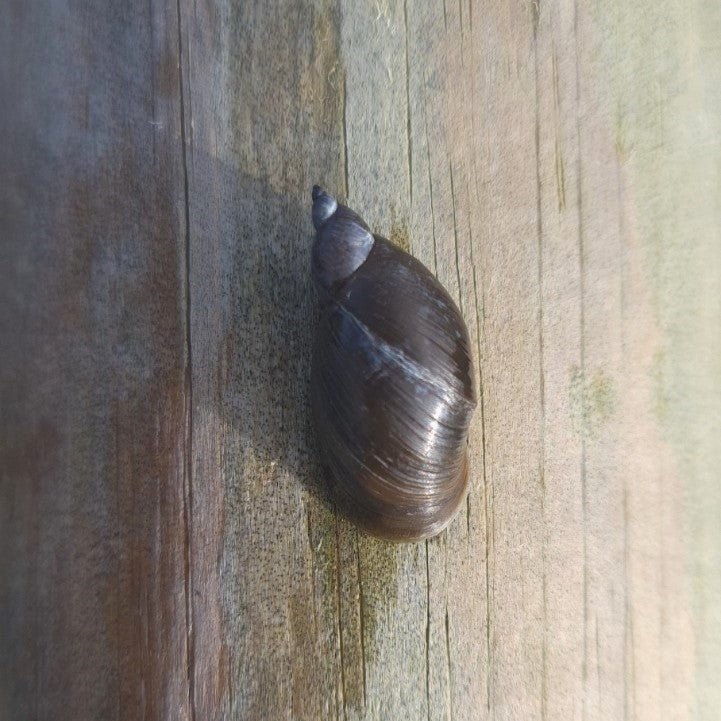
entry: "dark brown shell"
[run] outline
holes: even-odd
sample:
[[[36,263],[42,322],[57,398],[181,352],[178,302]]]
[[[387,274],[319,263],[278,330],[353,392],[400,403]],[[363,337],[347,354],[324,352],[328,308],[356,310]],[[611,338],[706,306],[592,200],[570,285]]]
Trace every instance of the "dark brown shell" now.
[[[314,344],[312,376],[312,406],[323,462],[343,512],[370,533],[391,540],[418,540],[435,535],[448,525],[465,496],[468,482],[467,434],[476,403],[467,329],[457,307],[439,282],[421,263],[383,238],[370,236],[370,242],[365,242],[366,225],[343,205],[331,206],[334,212],[325,218],[313,209],[318,232],[314,246],[313,274],[324,305]],[[350,273],[347,277],[324,277],[324,269],[338,266],[338,255],[327,261],[334,248],[348,253]],[[362,225],[350,229],[358,235],[349,246],[337,248],[337,221],[342,227],[341,243],[356,218]],[[318,188],[314,189],[315,206],[332,198]]]

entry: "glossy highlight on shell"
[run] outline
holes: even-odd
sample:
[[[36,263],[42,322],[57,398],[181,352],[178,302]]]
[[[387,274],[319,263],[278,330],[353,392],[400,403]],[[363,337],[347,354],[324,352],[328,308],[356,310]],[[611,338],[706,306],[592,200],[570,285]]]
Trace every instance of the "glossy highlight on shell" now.
[[[466,495],[468,483],[467,435],[476,400],[467,329],[458,308],[431,272],[422,263],[381,237],[373,235],[362,219],[319,187],[314,186],[312,217],[317,232],[312,251],[312,276],[320,297],[321,313],[314,344],[311,383],[313,413],[323,464],[341,510],[367,532],[389,540],[412,541],[434,536],[449,524]]]

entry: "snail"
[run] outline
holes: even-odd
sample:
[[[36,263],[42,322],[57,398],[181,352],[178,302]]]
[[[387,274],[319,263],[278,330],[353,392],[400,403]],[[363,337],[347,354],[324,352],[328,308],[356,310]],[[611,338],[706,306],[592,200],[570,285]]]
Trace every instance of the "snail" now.
[[[318,186],[313,186],[312,220],[316,230],[311,256],[311,270],[321,307],[314,343],[311,376],[311,403],[322,462],[340,509],[362,529],[378,537],[396,541],[416,541],[435,536],[449,524],[466,496],[468,484],[467,436],[476,401],[468,332],[459,310],[439,281],[421,262],[380,236],[373,235],[361,217]]]

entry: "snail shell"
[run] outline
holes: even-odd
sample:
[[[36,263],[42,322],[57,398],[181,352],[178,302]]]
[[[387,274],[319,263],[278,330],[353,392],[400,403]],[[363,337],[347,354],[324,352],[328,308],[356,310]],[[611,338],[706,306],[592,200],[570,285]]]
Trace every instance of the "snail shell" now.
[[[418,540],[436,535],[449,524],[466,495],[468,482],[467,433],[476,402],[467,328],[454,302],[429,269],[382,237],[374,236],[362,219],[316,185],[313,189],[312,219],[317,232],[312,251],[312,274],[322,307],[314,345],[311,384],[313,413],[323,462],[341,509],[362,528],[376,536],[399,541]]]

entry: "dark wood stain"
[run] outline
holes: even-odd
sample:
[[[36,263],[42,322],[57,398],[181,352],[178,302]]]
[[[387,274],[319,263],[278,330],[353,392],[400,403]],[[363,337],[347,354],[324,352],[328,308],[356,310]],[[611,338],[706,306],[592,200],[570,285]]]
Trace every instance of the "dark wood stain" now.
[[[150,21],[135,8],[70,8],[57,4],[48,12],[31,6],[3,24],[2,43],[12,82],[2,90],[11,112],[4,114],[2,158],[2,186],[13,189],[0,200],[5,261],[2,265],[0,329],[5,347],[0,365],[0,402],[4,414],[0,453],[3,522],[0,531],[0,571],[13,580],[0,597],[0,614],[8,621],[0,655],[0,706],[9,718],[189,718],[185,618],[183,485],[185,441],[185,322],[182,269],[186,243],[175,205],[183,187],[179,161],[177,59],[163,39],[171,30],[156,6]]]

